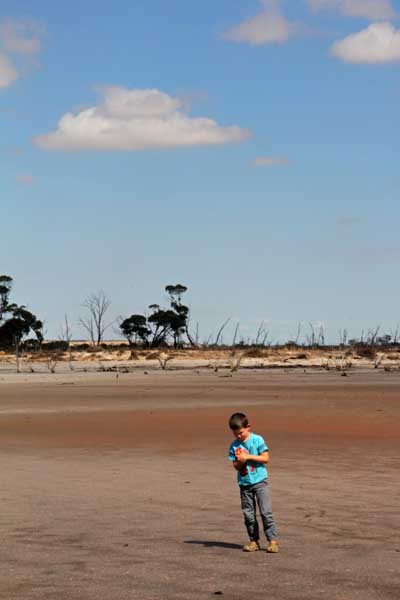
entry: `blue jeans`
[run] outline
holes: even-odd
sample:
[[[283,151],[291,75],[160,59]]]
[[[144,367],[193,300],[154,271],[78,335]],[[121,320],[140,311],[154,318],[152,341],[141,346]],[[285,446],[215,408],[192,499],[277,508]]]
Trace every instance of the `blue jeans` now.
[[[266,479],[258,483],[246,486],[240,486],[241,506],[247,531],[251,541],[259,541],[259,527],[256,512],[256,506],[258,505],[259,511],[263,525],[264,532],[268,541],[277,540],[277,533],[271,505],[268,483]]]

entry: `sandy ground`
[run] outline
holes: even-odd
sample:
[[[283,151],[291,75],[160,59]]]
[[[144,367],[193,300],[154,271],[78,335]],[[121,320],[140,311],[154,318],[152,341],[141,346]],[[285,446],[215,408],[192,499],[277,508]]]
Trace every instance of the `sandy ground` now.
[[[84,373],[0,375],[1,544],[0,549],[0,597],[5,600],[121,600],[204,599],[219,596],[234,600],[265,594],[277,600],[357,600],[398,599],[400,595],[400,483],[399,472],[400,428],[400,374],[380,371],[353,372],[345,378],[334,372],[243,371],[230,377],[224,372],[136,372],[117,376],[113,373]],[[225,458],[232,437],[226,425],[229,414],[239,409],[248,412],[254,423],[254,430],[264,435],[271,448],[270,482],[274,508],[281,538],[281,554],[243,553],[240,546],[246,540],[233,469]]]

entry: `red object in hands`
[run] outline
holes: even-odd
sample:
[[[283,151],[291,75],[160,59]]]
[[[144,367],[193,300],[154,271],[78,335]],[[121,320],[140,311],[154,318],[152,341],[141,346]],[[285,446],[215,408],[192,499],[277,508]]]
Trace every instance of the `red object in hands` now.
[[[235,456],[246,455],[250,453],[245,449],[241,447],[238,447],[235,451]]]
[[[241,447],[238,447],[235,451],[235,457],[239,459],[249,454],[249,452],[245,449]],[[244,476],[248,474],[248,468],[246,463],[240,471],[240,475]],[[250,467],[251,470],[254,470],[254,467]]]
[[[236,458],[240,458],[245,456],[249,454],[248,450],[244,448],[240,447],[239,447],[235,450],[235,454]],[[242,470],[240,471],[242,475],[248,474],[247,473],[247,466],[244,466]],[[255,471],[255,467],[253,465],[249,465],[250,471],[253,472]]]

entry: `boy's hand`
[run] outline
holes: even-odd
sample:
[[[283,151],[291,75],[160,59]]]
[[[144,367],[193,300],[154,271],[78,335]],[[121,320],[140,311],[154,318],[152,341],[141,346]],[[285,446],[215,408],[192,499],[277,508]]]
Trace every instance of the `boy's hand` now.
[[[249,452],[245,449],[241,447],[240,447],[235,450],[235,456],[237,460],[241,462],[245,462],[247,457],[249,454]]]

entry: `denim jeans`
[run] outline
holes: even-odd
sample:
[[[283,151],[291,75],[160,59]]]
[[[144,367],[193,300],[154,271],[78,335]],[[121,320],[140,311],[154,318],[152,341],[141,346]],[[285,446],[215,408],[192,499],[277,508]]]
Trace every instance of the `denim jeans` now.
[[[268,483],[266,479],[258,483],[246,486],[240,486],[241,506],[247,531],[251,541],[259,541],[259,527],[256,514],[256,506],[258,506],[265,534],[268,541],[277,539],[277,533],[271,505]]]

